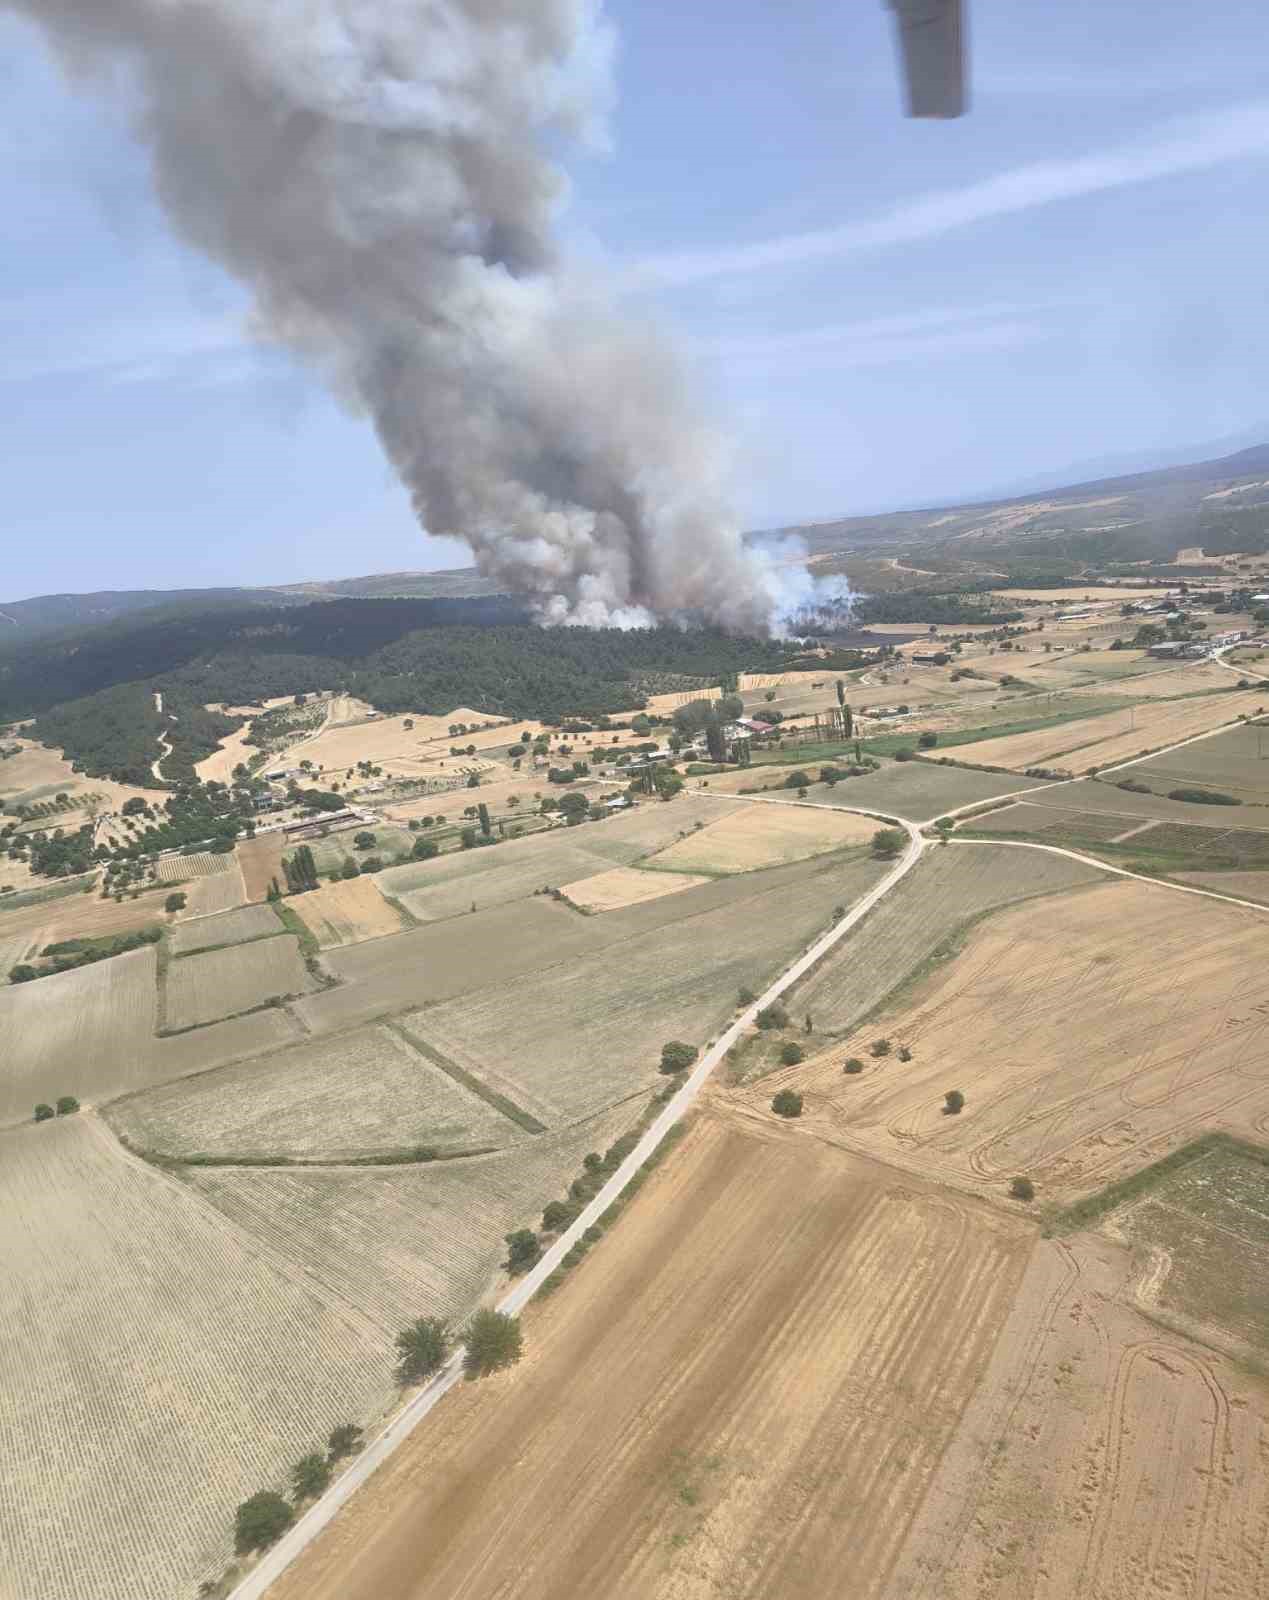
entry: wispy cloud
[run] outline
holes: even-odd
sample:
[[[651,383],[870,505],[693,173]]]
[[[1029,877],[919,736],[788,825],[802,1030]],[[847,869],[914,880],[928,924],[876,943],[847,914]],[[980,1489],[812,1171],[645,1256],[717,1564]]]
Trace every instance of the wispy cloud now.
[[[927,360],[972,349],[1009,348],[1047,336],[1050,328],[1034,319],[1045,307],[993,303],[975,307],[938,307],[843,323],[833,323],[768,335],[725,337],[701,343],[700,352],[724,364],[776,367],[786,361],[796,362],[800,371],[812,366],[829,366],[836,370],[896,364],[912,360]]]
[[[963,187],[930,193],[896,206],[875,218],[712,250],[667,253],[648,258],[634,267],[631,279],[636,287],[679,287],[726,276],[796,266],[928,239],[989,219],[1025,212],[1059,202],[1269,154],[1269,102],[1262,101],[1166,124],[1140,140],[1087,156],[1029,163]]]
[[[240,363],[252,348],[240,316],[197,316],[104,322],[82,339],[64,337],[82,326],[73,307],[11,303],[0,308],[0,384],[12,384],[61,378],[97,381],[108,385],[158,381],[182,376],[196,380],[228,362]]]

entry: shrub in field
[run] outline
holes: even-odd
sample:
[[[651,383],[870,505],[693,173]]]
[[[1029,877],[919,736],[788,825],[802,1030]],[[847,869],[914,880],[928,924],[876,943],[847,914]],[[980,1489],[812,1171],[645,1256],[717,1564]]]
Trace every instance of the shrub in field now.
[[[906,836],[902,830],[885,828],[879,830],[874,834],[872,842],[873,853],[878,857],[891,858],[900,854],[906,844]]]
[[[467,1329],[464,1368],[467,1379],[473,1380],[516,1364],[523,1352],[523,1340],[518,1318],[483,1307],[475,1313]]]
[[[944,1114],[951,1115],[959,1114],[965,1104],[965,1098],[962,1092],[958,1090],[953,1090],[945,1092]]]
[[[1175,800],[1198,804],[1207,804],[1229,806],[1237,806],[1243,804],[1240,799],[1221,792],[1187,788],[1178,788],[1168,792],[1168,798]]]
[[[367,856],[361,864],[361,871],[365,874],[373,874],[383,870],[385,864],[381,857],[375,856]]]
[[[578,1207],[568,1202],[555,1200],[547,1204],[542,1215],[542,1227],[544,1231],[556,1233],[564,1230],[578,1216]]]
[[[919,747],[927,749],[932,748],[936,746],[938,742],[938,734],[930,729],[920,734],[918,741]]]
[[[839,922],[846,914],[846,907],[840,904],[834,907],[832,915],[832,919],[834,923]]]
[[[755,1001],[757,997],[754,991],[747,986],[741,986],[738,991],[737,1000],[737,1004],[740,1009],[750,1005]]]
[[[187,902],[187,895],[182,892],[175,892],[168,895],[165,900],[164,908],[167,913],[175,913],[186,908]]]
[[[778,1030],[787,1026],[789,1019],[787,1011],[778,1001],[758,1011],[756,1018],[757,1027],[764,1030]]]
[[[351,880],[360,876],[360,869],[356,861],[350,857],[346,859],[342,867],[340,875],[343,880]]]
[[[279,1493],[262,1490],[239,1505],[235,1514],[235,1550],[239,1555],[271,1546],[294,1522],[294,1513],[290,1505]]]
[[[290,1476],[293,1492],[297,1502],[318,1497],[325,1489],[331,1480],[331,1470],[328,1460],[320,1453],[312,1452],[301,1458],[291,1470]]]
[[[536,1234],[528,1229],[520,1229],[504,1235],[508,1250],[508,1256],[505,1265],[507,1271],[513,1275],[519,1275],[529,1270],[541,1257],[542,1252]]]
[[[912,1058],[912,1052],[907,1046],[901,1046],[898,1051],[898,1059],[902,1062],[909,1062]]]
[[[804,1060],[804,1051],[796,1042],[790,1041],[783,1045],[780,1052],[781,1065],[790,1066],[798,1064]]]
[[[361,850],[369,850],[374,848],[376,844],[376,835],[372,832],[363,830],[357,833],[354,838],[354,846]]]
[[[695,1063],[699,1054],[697,1047],[680,1041],[670,1041],[663,1045],[661,1053],[660,1072],[667,1074],[675,1074],[686,1071]]]
[[[41,1103],[36,1105],[34,1112],[34,1121],[39,1122],[51,1119],[56,1115],[53,1106],[46,1103]]]
[[[1034,1197],[1035,1193],[1034,1184],[1027,1176],[1015,1176],[1011,1181],[1009,1193],[1014,1198],[1029,1203]]]
[[[333,1429],[328,1438],[328,1459],[333,1462],[360,1451],[364,1441],[363,1430],[359,1425],[344,1422]]]
[[[80,1108],[80,1104],[76,1097],[69,1095],[65,1095],[58,1098],[56,1105],[56,1115],[61,1116],[76,1113]]]
[[[844,1074],[851,1075],[862,1073],[864,1067],[864,1063],[860,1058],[847,1058],[843,1066],[843,1070]]]
[[[440,852],[439,846],[433,839],[420,838],[415,841],[412,852],[413,858],[417,860],[427,860],[436,857]]]
[[[788,774],[784,782],[784,787],[791,789],[804,789],[808,787],[811,781],[809,774],[797,768],[792,773]]]
[[[887,1038],[880,1038],[873,1041],[869,1048],[871,1055],[878,1058],[883,1057],[889,1054],[892,1048],[891,1041]]]
[[[449,1355],[450,1341],[448,1326],[443,1320],[433,1317],[423,1317],[416,1320],[398,1334],[395,1342],[397,1351],[397,1375],[399,1383],[406,1384],[418,1382],[430,1376],[442,1366]]]
[[[902,762],[911,761],[914,756],[914,751],[908,747],[904,747],[894,751],[894,760]]]
[[[772,1110],[781,1117],[792,1118],[800,1117],[803,1106],[803,1098],[800,1094],[787,1088],[778,1092],[773,1098],[771,1104]]]

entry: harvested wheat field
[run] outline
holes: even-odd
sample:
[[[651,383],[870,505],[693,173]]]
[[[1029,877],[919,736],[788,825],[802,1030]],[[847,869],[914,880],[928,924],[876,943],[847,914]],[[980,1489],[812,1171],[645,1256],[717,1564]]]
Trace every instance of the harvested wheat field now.
[[[887,1582],[937,1465],[988,1362],[1032,1246],[1025,1222],[937,1194],[868,1163],[770,1127],[750,1132],[704,1117],[628,1209],[619,1226],[553,1300],[526,1314],[526,1361],[510,1376],[456,1392],[425,1422],[275,1590],[276,1600],[485,1600],[549,1600],[588,1594],[634,1600],[699,1600],[718,1595],[806,1600],[838,1592],[863,1600],[892,1593]]]
[[[1155,701],[1024,733],[1001,736],[958,746],[957,758],[968,763],[1022,770],[1034,766],[1055,766],[1077,773],[1116,763],[1218,727],[1269,706],[1269,689],[1227,692],[1172,701]]]
[[[116,1101],[109,1121],[136,1148],[177,1159],[203,1156],[337,1161],[424,1146],[438,1149],[502,1146],[524,1136],[520,1128],[490,1104],[446,1074],[388,1027],[372,1026],[279,1051],[253,1061],[200,1074]]]
[[[230,1557],[234,1506],[263,1485],[282,1486],[287,1468],[343,1420],[369,1421],[391,1394],[390,1341],[380,1329],[230,1225],[188,1189],[124,1154],[90,1114],[0,1135],[0,1277],[0,1346],[7,1354],[6,1405],[0,1409],[0,1593],[53,1600],[192,1600],[201,1579],[217,1577]]]
[[[248,902],[264,901],[275,877],[280,887],[286,888],[281,862],[286,847],[281,833],[259,834],[253,839],[241,841],[235,849],[244,888],[244,899]]]
[[[74,970],[0,989],[0,1121],[7,1123],[31,1118],[36,1102],[53,1102],[61,1095],[72,1094],[85,1103],[98,1102],[152,1081],[156,993],[154,948],[149,947]]]
[[[739,873],[799,861],[837,850],[866,847],[880,826],[875,819],[798,805],[737,801],[728,815],[710,823],[652,857],[645,865],[656,869],[713,874]]]
[[[390,1166],[196,1167],[187,1171],[188,1182],[235,1225],[292,1263],[321,1289],[348,1302],[390,1336],[419,1315],[438,1315],[460,1323],[502,1275],[506,1232],[538,1225],[544,1204],[565,1194],[587,1152],[604,1150],[629,1129],[638,1109],[625,1105],[559,1133],[528,1139],[510,1151],[468,1158]]]
[[[405,924],[399,911],[383,897],[374,876],[364,876],[356,879],[323,885],[318,889],[294,897],[289,903],[309,928],[323,949],[358,943],[400,932]]]
[[[170,936],[171,948],[176,955],[184,955],[211,948],[248,942],[279,934],[284,930],[271,905],[247,905],[236,909],[177,923],[173,926]]]
[[[1139,882],[1121,880],[1022,905],[976,927],[962,951],[913,990],[900,995],[862,1029],[801,1067],[777,1070],[748,1094],[754,1106],[785,1082],[806,1090],[806,1112],[798,1129],[862,1150],[923,1175],[1002,1196],[1012,1175],[1030,1175],[1044,1200],[1067,1202],[1136,1170],[1209,1128],[1253,1133],[1269,1111],[1269,1045],[1263,1021],[1269,1010],[1269,916]],[[959,1088],[966,1100],[960,1115],[944,1114],[944,1093]],[[875,1059],[868,1046],[877,1037],[891,1040],[893,1053]],[[842,1063],[851,1056],[865,1061],[863,1072],[846,1076]],[[898,1060],[900,1045],[911,1051],[911,1061]]]
[[[252,758],[260,753],[257,746],[246,743],[251,731],[249,722],[244,722],[243,726],[223,740],[212,754],[196,764],[195,771],[199,781],[204,783],[217,782],[227,784],[231,781],[235,766],[249,764]]]
[[[615,868],[561,886],[561,891],[569,902],[583,910],[591,912],[608,911],[675,893],[708,882],[707,877],[675,872],[649,871],[636,868]]]
[[[165,977],[164,1032],[175,1032],[246,1012],[277,998],[305,994],[318,987],[300,957],[297,938],[290,934],[177,959],[171,961]]]

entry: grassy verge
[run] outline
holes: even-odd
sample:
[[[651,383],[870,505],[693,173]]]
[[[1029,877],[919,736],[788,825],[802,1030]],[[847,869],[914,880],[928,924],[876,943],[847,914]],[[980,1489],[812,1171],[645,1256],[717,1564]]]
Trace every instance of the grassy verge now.
[[[175,1156],[133,1142],[121,1134],[115,1134],[121,1145],[136,1157],[164,1170],[178,1173],[184,1169],[238,1167],[261,1168],[356,1168],[421,1164],[467,1159],[497,1152],[501,1146],[460,1147],[412,1146],[339,1158],[321,1157],[296,1157],[274,1152],[264,1153],[232,1153],[221,1155],[198,1153]]]
[[[1138,1197],[1178,1171],[1218,1150],[1228,1151],[1269,1167],[1269,1149],[1242,1141],[1223,1133],[1215,1132],[1203,1136],[1131,1175],[1063,1209],[1050,1213],[1045,1222],[1046,1236],[1060,1236],[1084,1229],[1129,1201]]]
[[[447,1057],[399,1023],[388,1021],[386,1025],[406,1043],[453,1080],[527,1132],[537,1134],[548,1131],[545,1125],[525,1110]]]

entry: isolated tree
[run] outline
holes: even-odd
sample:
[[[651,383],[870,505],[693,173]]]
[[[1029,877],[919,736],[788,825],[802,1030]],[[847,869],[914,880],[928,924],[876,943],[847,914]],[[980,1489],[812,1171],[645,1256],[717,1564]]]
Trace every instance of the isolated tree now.
[[[899,855],[904,849],[906,842],[906,834],[900,829],[883,828],[877,831],[872,838],[872,848],[875,856],[888,859]]]
[[[46,1103],[38,1103],[34,1109],[34,1119],[37,1123],[46,1120],[51,1120],[55,1115],[54,1107]]]
[[[787,1026],[789,1020],[787,1011],[778,1001],[758,1011],[756,1018],[757,1025],[760,1029],[769,1030],[778,1030]]]
[[[944,1114],[954,1115],[960,1113],[965,1103],[965,1096],[960,1090],[952,1090],[945,1093]]]
[[[318,1497],[326,1488],[331,1481],[331,1469],[327,1458],[313,1451],[301,1458],[291,1469],[290,1477],[293,1493],[297,1502]]]
[[[356,848],[363,850],[373,849],[377,843],[375,833],[363,829],[354,836],[354,844]]]
[[[524,1351],[519,1318],[483,1307],[474,1314],[467,1328],[465,1343],[464,1370],[470,1381],[516,1364]]]
[[[901,1046],[897,1052],[898,1058],[901,1062],[909,1062],[912,1058],[912,1051],[906,1046]]]
[[[448,1326],[443,1320],[433,1317],[423,1317],[416,1320],[398,1334],[396,1340],[398,1381],[403,1384],[416,1383],[430,1376],[442,1366],[449,1355],[450,1337]]]
[[[1028,1203],[1034,1198],[1035,1190],[1033,1182],[1027,1176],[1016,1176],[1011,1180],[1009,1192],[1011,1197]]]
[[[837,678],[835,687],[837,699],[839,707],[844,707],[845,703],[845,685],[843,679]]]
[[[529,1270],[541,1257],[541,1247],[536,1235],[531,1229],[519,1229],[504,1236],[508,1249],[508,1256],[505,1266],[507,1271],[513,1275],[519,1275]]]
[[[239,1505],[235,1514],[235,1551],[241,1555],[268,1547],[275,1543],[294,1521],[294,1510],[280,1494],[270,1491],[260,1491]]]
[[[65,1095],[58,1098],[56,1105],[56,1115],[61,1116],[77,1113],[80,1108],[80,1103],[76,1097],[69,1095]]]
[[[780,1053],[781,1065],[790,1066],[801,1063],[804,1059],[804,1052],[801,1046],[795,1042],[789,1041],[782,1045]]]
[[[842,704],[843,731],[844,737],[849,740],[853,735],[853,715],[851,706],[847,703]],[[859,761],[859,749],[856,745],[856,760]]]
[[[274,902],[281,900],[282,894],[277,877],[275,876],[271,879],[269,888],[267,892],[267,901]]]
[[[883,1057],[889,1054],[892,1048],[891,1041],[887,1038],[878,1038],[871,1043],[870,1048],[870,1054],[878,1058]]]
[[[556,1200],[549,1203],[544,1209],[542,1216],[542,1229],[546,1232],[557,1233],[562,1231],[574,1221],[578,1213],[577,1207],[569,1202]]]
[[[345,880],[351,880],[360,876],[361,869],[353,858],[349,857],[345,861],[341,869],[340,877]]]
[[[776,1093],[772,1100],[771,1105],[773,1111],[780,1116],[788,1118],[795,1118],[801,1116],[803,1105],[803,1095],[789,1089],[783,1089]]]
[[[808,774],[800,769],[796,769],[784,779],[784,787],[803,790],[810,784],[811,780]]]
[[[415,841],[412,851],[413,858],[417,860],[427,860],[438,856],[440,852],[439,846],[433,839],[420,838]]]
[[[335,1426],[328,1437],[328,1459],[333,1462],[358,1452],[363,1447],[364,1437],[362,1428],[356,1424],[346,1423]]]
[[[737,1003],[738,1007],[743,1008],[750,1005],[755,1001],[757,997],[755,993],[750,987],[742,985],[738,990],[737,999]]]
[[[682,1041],[671,1041],[663,1045],[661,1053],[660,1072],[671,1075],[688,1070],[698,1058],[698,1048]]]
[[[185,908],[187,903],[187,896],[181,892],[175,892],[168,895],[165,900],[165,911],[170,914],[175,913]]]
[[[726,743],[723,728],[719,722],[711,719],[705,726],[706,743],[709,760],[720,765],[726,761]]]
[[[852,1057],[847,1059],[843,1066],[843,1070],[844,1074],[851,1075],[862,1073],[864,1069],[864,1063],[861,1059]]]
[[[927,730],[920,734],[918,740],[918,744],[923,748],[929,749],[935,747],[938,742],[938,733],[932,730]]]
[[[492,829],[488,807],[485,803],[480,803],[477,809],[481,831],[487,837],[492,837]]]

